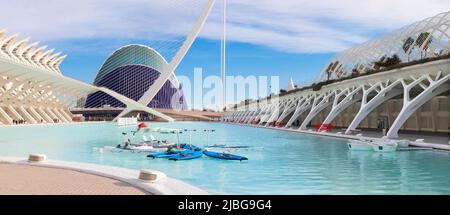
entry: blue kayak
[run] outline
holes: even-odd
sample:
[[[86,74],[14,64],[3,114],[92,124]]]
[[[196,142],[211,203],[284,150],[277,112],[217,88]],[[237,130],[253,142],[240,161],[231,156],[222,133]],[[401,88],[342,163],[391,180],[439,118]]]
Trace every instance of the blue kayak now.
[[[162,152],[158,153],[152,153],[147,155],[147,157],[152,158],[169,158],[180,153],[181,152]]]
[[[219,152],[207,151],[206,150],[202,153],[205,154],[207,156],[220,159],[229,160],[237,160],[241,161],[244,160],[248,160],[248,158],[241,156],[235,155],[224,153]]]
[[[216,145],[206,146],[204,147],[206,148],[223,148],[227,146],[224,144],[214,144]]]
[[[186,144],[181,144],[181,148],[188,150],[194,150],[199,151],[197,150],[202,150],[201,148],[194,145]]]
[[[177,150],[169,151],[165,152],[153,153],[147,155],[147,157],[152,158],[169,158],[179,154],[182,154],[191,152],[194,150],[191,150],[185,149],[181,151]]]
[[[172,156],[168,159],[171,160],[177,161],[182,160],[188,160],[200,158],[203,154],[204,153],[200,150],[198,150],[192,151],[194,150],[189,150]]]

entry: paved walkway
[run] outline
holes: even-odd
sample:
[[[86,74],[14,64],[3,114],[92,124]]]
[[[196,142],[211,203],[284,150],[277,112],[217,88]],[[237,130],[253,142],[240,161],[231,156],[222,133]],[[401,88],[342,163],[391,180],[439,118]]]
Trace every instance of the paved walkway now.
[[[147,193],[128,184],[117,180],[70,170],[15,164],[0,163],[0,195],[145,195]]]
[[[450,140],[450,138],[448,135],[440,134],[433,135],[429,133],[421,132],[408,132],[400,131],[399,134],[399,139],[406,139],[411,141],[415,141],[418,139],[423,139],[424,141],[425,142],[437,144],[441,144],[448,145]],[[382,132],[380,131],[376,131],[361,130],[353,132],[356,134],[362,134],[363,137],[378,138],[382,138],[383,136]],[[346,129],[333,129],[332,131],[327,133],[332,133],[336,134],[340,132],[340,133],[344,134]],[[313,128],[307,128],[309,129],[316,130]],[[295,126],[294,130],[299,128],[297,128]]]
[[[307,134],[324,136],[340,138],[349,139],[380,139],[382,136],[381,132],[363,131],[355,132],[360,134],[363,136],[349,135],[345,135],[343,130],[336,129],[330,132],[318,132],[313,129],[304,130],[300,130],[297,128],[290,128],[268,127],[256,125],[249,124],[229,123],[230,124],[244,126],[249,126],[253,127],[285,131],[302,133]],[[399,133],[399,139],[407,139],[411,141],[410,145],[419,147],[432,148],[442,150],[446,150],[450,151],[450,146],[449,141],[450,139],[446,136],[436,136],[425,134],[411,134]],[[424,139],[424,142],[414,142],[418,139]]]

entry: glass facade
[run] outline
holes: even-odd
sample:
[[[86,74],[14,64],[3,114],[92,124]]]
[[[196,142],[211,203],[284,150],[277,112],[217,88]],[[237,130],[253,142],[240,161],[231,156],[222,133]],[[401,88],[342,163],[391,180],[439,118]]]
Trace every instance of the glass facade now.
[[[159,76],[161,71],[167,64],[163,57],[154,50],[148,47],[140,45],[130,45],[122,48],[117,51],[107,59],[98,73],[94,83],[96,86],[105,87],[136,101],[138,101],[156,80]],[[174,76],[163,85],[163,86],[153,99],[147,106],[153,108],[176,109],[187,109],[187,104],[184,98],[183,93],[179,86]],[[107,105],[113,107],[125,107],[125,105],[116,99],[102,92],[97,92],[87,96],[85,108],[98,108]]]

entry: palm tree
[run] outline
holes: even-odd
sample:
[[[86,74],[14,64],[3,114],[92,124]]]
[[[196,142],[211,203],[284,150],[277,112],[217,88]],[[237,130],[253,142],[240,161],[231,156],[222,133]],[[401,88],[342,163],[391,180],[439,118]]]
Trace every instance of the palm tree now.
[[[423,59],[423,54],[425,50],[425,54],[429,47],[429,46],[433,40],[433,37],[429,35],[431,34],[428,32],[422,32],[418,37],[415,43],[416,47],[419,47],[417,48],[421,49],[419,48],[423,46],[423,48],[421,50],[421,59]]]

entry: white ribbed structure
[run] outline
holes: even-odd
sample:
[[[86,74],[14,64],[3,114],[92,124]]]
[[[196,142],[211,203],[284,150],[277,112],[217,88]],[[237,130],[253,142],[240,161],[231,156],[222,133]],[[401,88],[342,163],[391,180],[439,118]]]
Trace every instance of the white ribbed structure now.
[[[146,112],[162,118],[168,121],[173,121],[173,119],[124,96],[105,88],[93,86],[64,76],[58,67],[67,56],[60,56],[60,53],[53,54],[54,49],[46,50],[47,46],[41,47],[37,47],[37,43],[27,44],[28,39],[20,40],[17,39],[18,33],[11,36],[7,36],[5,31],[1,31],[0,36],[1,51],[0,52],[0,125],[23,124],[54,123],[65,123],[72,122],[72,115],[68,109],[75,106],[78,99],[86,96],[97,91],[101,91],[119,100],[134,110]]]
[[[138,102],[116,92],[103,87],[97,87],[63,76],[59,67],[67,55],[61,56],[61,53],[53,53],[55,49],[47,49],[47,46],[39,46],[39,42],[29,43],[29,38],[23,39],[18,39],[19,34],[7,35],[5,30],[0,30],[0,124],[7,125],[26,122],[26,124],[67,122],[71,122],[72,118],[69,108],[74,107],[79,99],[98,91],[108,94],[126,105],[125,109],[115,120],[123,116],[137,112],[146,112],[168,121],[174,121],[174,119],[147,106],[168,80],[178,87],[178,81],[174,80],[174,71],[187,53],[202,28],[216,0],[207,0],[202,12],[199,14],[199,18],[188,35],[180,48],[170,62],[161,66],[161,74],[154,83],[145,93]]]
[[[61,72],[59,67],[67,55],[60,56],[62,52],[54,53],[54,49],[47,50],[47,46],[38,46],[40,42],[29,43],[30,38],[18,39],[19,34],[8,35],[6,30],[0,30],[0,57],[6,59],[14,61],[36,67],[53,73],[60,74]]]
[[[291,91],[279,97],[275,96],[238,106],[224,115],[223,121],[245,124],[256,124],[262,126],[274,126],[304,130],[311,129],[317,126],[320,131],[332,124],[343,128],[348,135],[361,128],[380,129],[386,124],[387,138],[397,138],[400,129],[416,131],[448,132],[448,123],[450,119],[449,97],[450,85],[450,12],[446,12],[403,28],[378,39],[372,40],[338,54],[334,60],[322,71],[316,81],[320,82],[329,79],[337,79],[349,76],[357,69],[359,74],[352,79],[343,80],[322,86]],[[379,61],[383,57],[391,57],[397,55],[401,62],[411,62],[402,66],[398,62],[390,65],[396,65],[399,69],[387,68],[382,71],[375,67],[375,61]],[[362,75],[371,69],[373,73]]]
[[[330,73],[330,79],[336,79],[349,76],[352,74],[353,69],[357,69],[359,73],[364,73],[374,68],[374,62],[379,60],[383,57],[389,57],[395,55],[399,57],[402,62],[408,62],[425,58],[445,55],[450,52],[450,11],[448,11],[404,27],[375,40],[371,40],[362,44],[339,53],[330,63],[326,64],[318,77],[317,76],[316,82],[324,81],[328,79],[328,73]]]

